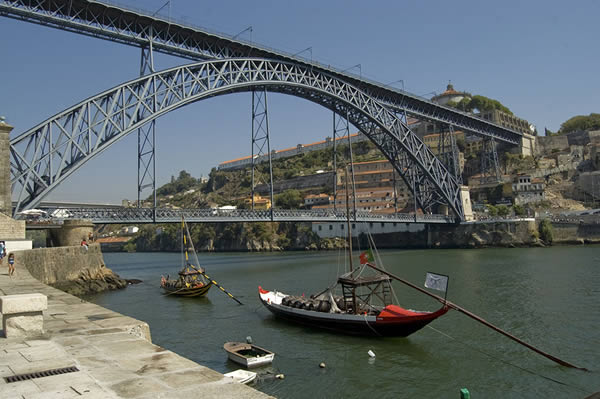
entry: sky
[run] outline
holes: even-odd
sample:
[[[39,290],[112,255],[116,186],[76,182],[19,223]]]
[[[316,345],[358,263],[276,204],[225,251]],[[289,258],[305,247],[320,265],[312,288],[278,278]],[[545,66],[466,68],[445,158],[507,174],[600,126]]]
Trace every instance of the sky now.
[[[487,2],[477,1],[405,1],[305,0],[298,2],[264,0],[208,2],[193,0],[120,0],[118,4],[135,9],[141,9],[188,24],[227,34],[290,53],[302,52],[302,56],[429,98],[444,91],[450,81],[457,90],[497,99],[517,115],[535,125],[540,133],[546,128],[556,132],[564,121],[574,116],[600,112],[600,54],[598,50],[600,2],[589,0],[570,2],[547,0]],[[13,127],[12,138],[82,100],[139,76],[140,52],[137,48],[7,18],[0,17],[0,113]],[[157,188],[184,169],[195,177],[205,176],[221,162],[249,155],[251,151],[251,93],[240,93],[204,100],[173,111],[157,120],[156,154]],[[137,198],[137,133],[132,133],[80,168],[45,199],[51,200],[114,203]],[[300,98],[270,93],[268,99],[271,148],[277,150],[321,140],[332,135],[332,113]],[[157,54],[154,61],[156,71],[191,61]],[[147,188],[143,196],[152,194]]]

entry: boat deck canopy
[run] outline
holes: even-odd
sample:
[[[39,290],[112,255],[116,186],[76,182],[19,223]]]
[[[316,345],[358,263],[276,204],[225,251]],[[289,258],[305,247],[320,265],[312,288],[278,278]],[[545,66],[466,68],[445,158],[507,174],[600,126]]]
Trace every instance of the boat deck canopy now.
[[[390,278],[385,275],[380,275],[368,276],[353,278],[348,274],[338,277],[338,283],[348,286],[354,286],[354,287],[371,285],[376,284],[383,282],[389,282]]]

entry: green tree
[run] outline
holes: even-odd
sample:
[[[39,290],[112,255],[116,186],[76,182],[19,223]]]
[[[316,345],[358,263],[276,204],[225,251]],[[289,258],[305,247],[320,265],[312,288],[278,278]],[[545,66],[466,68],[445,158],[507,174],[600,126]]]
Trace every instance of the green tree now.
[[[293,189],[289,189],[280,194],[275,196],[275,203],[277,208],[286,209],[298,209],[302,205],[303,201],[302,195],[299,190]]]
[[[123,250],[126,252],[133,253],[131,252],[136,252],[136,246],[135,242],[132,242],[130,241],[123,246]]]
[[[553,240],[553,232],[552,225],[549,219],[544,219],[540,222],[539,227],[539,229],[540,239],[546,243],[548,244],[552,244]]]
[[[499,110],[508,114],[513,115],[512,111],[498,101],[484,96],[474,95],[469,105],[472,110],[476,109],[481,112],[495,110]]]
[[[514,205],[513,208],[514,212],[516,216],[525,216],[526,212],[524,207],[521,205]]]
[[[170,183],[168,183],[157,189],[157,195],[167,195],[176,194],[187,190],[195,186],[200,184],[198,180],[192,177],[189,173],[184,170],[181,170],[177,179],[172,178]]]
[[[486,207],[490,216],[494,217],[498,215],[498,209],[496,206],[487,204]]]
[[[600,129],[600,114],[596,113],[591,113],[589,116],[579,115],[571,118],[564,122],[561,126],[558,132],[560,134],[567,134],[573,132],[584,130],[595,130]]]
[[[509,215],[510,211],[509,207],[505,205],[499,205],[495,208],[497,208],[498,216],[503,217],[505,217]]]
[[[475,95],[470,98],[465,96],[460,102],[449,102],[447,105],[461,110],[467,112],[472,112],[475,110],[482,112],[494,110],[499,110],[508,114],[513,115],[512,111],[497,100],[493,99],[483,96],[479,95]]]

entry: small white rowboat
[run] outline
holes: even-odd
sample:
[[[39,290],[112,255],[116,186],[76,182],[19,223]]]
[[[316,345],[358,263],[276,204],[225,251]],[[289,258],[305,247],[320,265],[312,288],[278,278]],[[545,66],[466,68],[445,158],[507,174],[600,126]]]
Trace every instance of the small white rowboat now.
[[[226,342],[223,347],[228,354],[229,359],[248,368],[256,367],[272,363],[275,355],[274,353],[265,349],[252,344],[237,342]]]
[[[257,373],[245,370],[239,369],[234,371],[224,374],[224,376],[230,378],[233,382],[238,383],[247,384],[255,380],[257,376]]]

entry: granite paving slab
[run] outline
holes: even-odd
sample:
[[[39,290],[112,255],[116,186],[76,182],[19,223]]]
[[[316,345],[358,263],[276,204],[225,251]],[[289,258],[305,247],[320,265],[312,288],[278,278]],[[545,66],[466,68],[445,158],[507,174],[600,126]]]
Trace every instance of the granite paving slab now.
[[[48,309],[43,312],[45,333],[35,338],[5,338],[0,331],[0,398],[38,399],[71,398],[105,399],[118,398],[234,398],[249,399],[270,397],[250,387],[232,382],[219,373],[152,343],[148,326],[143,322],[87,302],[41,283],[33,278],[25,270],[20,270],[14,279],[0,273],[0,295],[38,293],[48,295]],[[10,383],[5,382],[4,377],[66,367],[76,366],[80,371]]]

